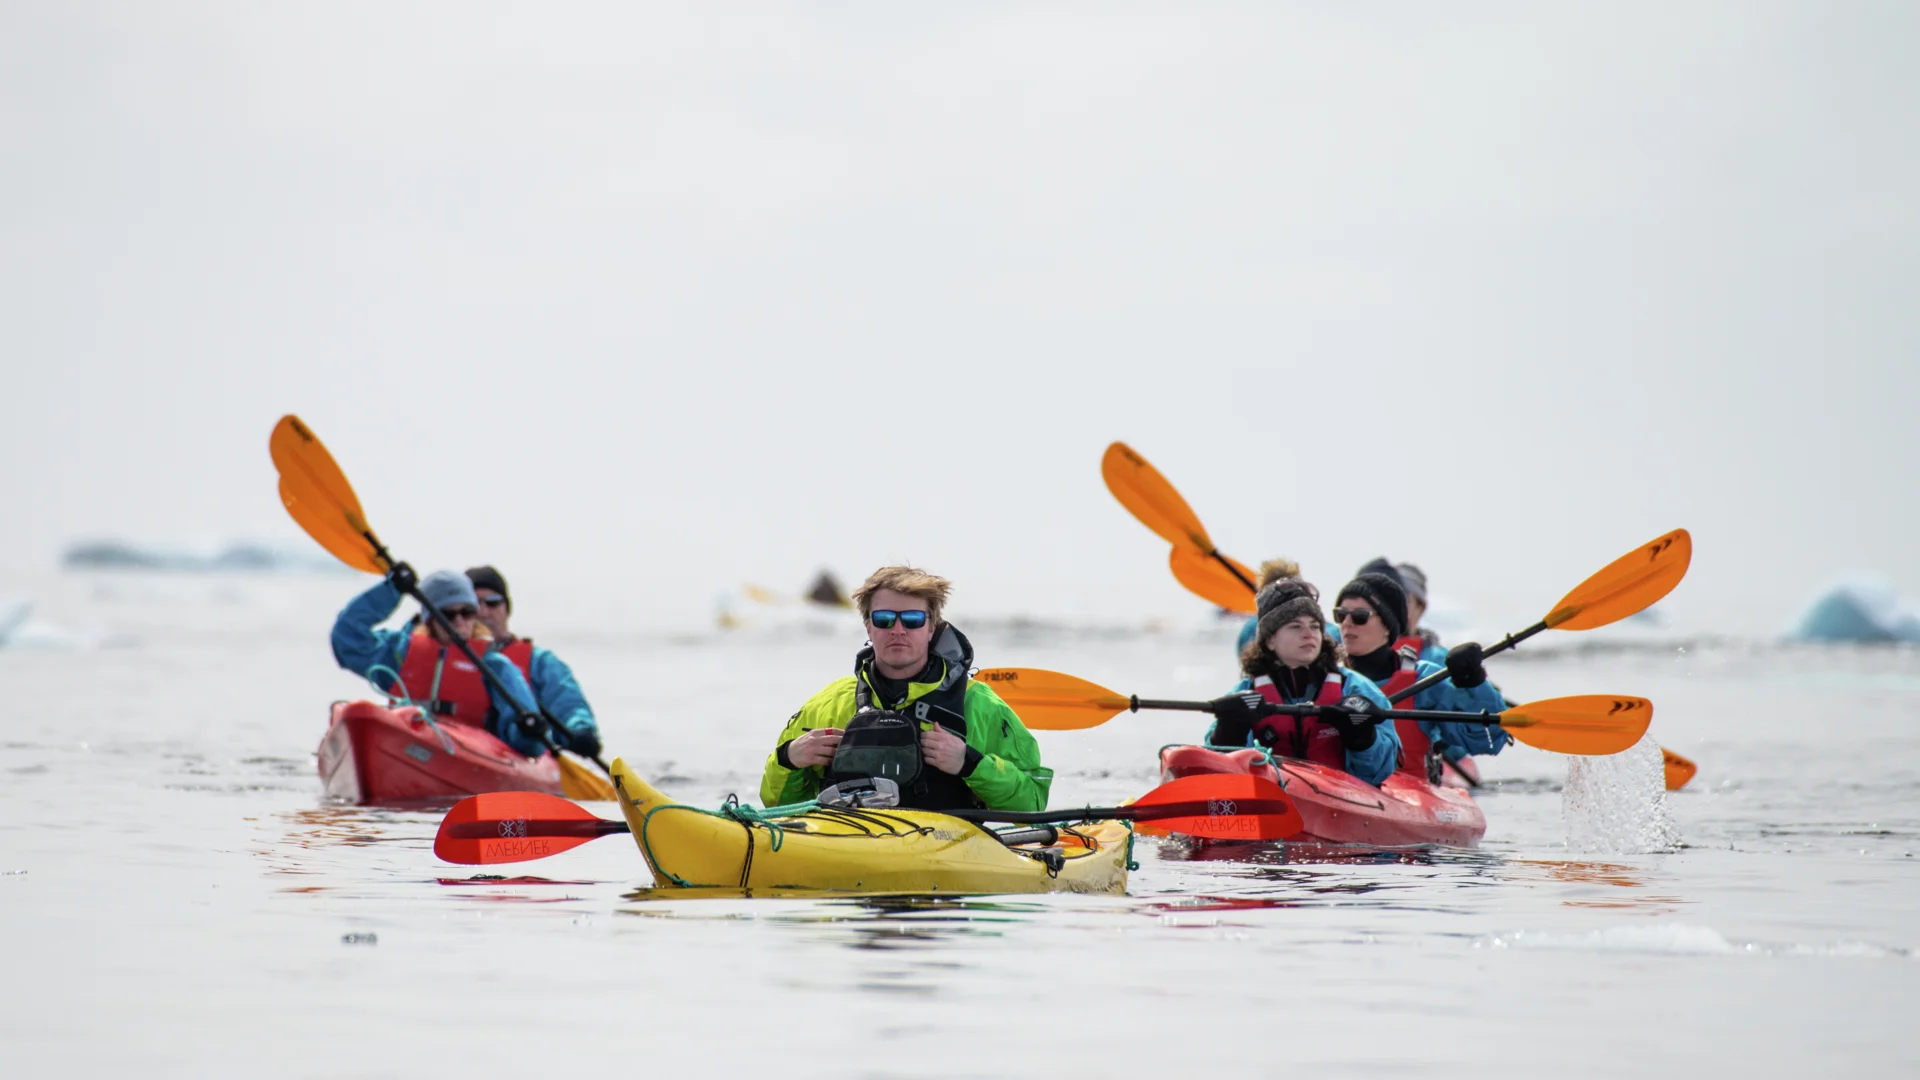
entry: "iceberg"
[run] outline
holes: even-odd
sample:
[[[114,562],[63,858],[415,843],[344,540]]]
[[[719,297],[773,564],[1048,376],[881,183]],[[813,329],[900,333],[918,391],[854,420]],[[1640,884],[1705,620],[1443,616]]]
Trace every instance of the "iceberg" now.
[[[1920,643],[1920,615],[1902,602],[1892,584],[1878,580],[1860,580],[1838,584],[1814,601],[1788,636],[1791,640],[1814,642],[1878,643]]]

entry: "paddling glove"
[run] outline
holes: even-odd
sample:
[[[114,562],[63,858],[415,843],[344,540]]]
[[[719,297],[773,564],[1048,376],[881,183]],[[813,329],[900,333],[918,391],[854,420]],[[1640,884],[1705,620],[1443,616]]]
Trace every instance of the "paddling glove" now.
[[[418,578],[413,568],[407,563],[403,561],[393,564],[387,576],[387,580],[393,587],[404,595],[411,595],[418,585]]]
[[[1335,728],[1339,733],[1344,748],[1351,752],[1362,752],[1372,747],[1377,737],[1376,723],[1366,715],[1377,710],[1372,702],[1356,694],[1343,699],[1337,707],[1324,710],[1321,719]]]
[[[1265,700],[1257,691],[1245,691],[1228,694],[1208,702],[1209,709],[1216,721],[1210,741],[1215,745],[1232,746],[1245,745],[1253,726],[1265,713]]]
[[[563,725],[555,725],[556,735],[564,734],[564,747],[577,755],[588,758],[600,757],[603,747],[596,731],[590,728],[568,729]]]
[[[568,744],[564,729],[558,729],[549,725],[544,718],[536,714],[523,713],[515,720],[521,732],[532,740],[544,744],[551,732],[555,744],[565,748]]]
[[[1451,682],[1460,689],[1473,689],[1485,684],[1487,677],[1483,663],[1483,649],[1478,643],[1468,642],[1454,647],[1448,652],[1445,665]]]

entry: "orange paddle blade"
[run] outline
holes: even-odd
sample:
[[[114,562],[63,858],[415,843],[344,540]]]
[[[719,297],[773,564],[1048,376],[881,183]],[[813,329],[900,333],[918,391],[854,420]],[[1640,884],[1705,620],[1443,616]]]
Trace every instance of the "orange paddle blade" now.
[[[296,522],[325,549],[352,568],[378,574],[384,573],[372,544],[364,537],[351,532],[341,511],[312,488],[302,488],[294,477],[283,475],[280,480],[279,491],[283,505]]]
[[[1697,766],[1694,762],[1670,750],[1662,748],[1666,791],[1676,791],[1684,787],[1697,774]]]
[[[434,853],[446,862],[477,865],[535,860],[563,852],[600,836],[629,831],[626,823],[601,820],[585,809],[557,796],[531,792],[493,792],[470,797],[455,805],[443,819],[435,839]]]
[[[1176,546],[1191,545],[1205,553],[1215,549],[1197,516],[1178,492],[1154,467],[1123,443],[1115,442],[1107,448],[1102,460],[1102,475],[1111,492],[1124,507],[1151,530]]]
[[[1214,557],[1183,545],[1175,545],[1170,552],[1169,564],[1174,577],[1190,592],[1226,610],[1249,614],[1255,613],[1255,591],[1246,583],[1256,581],[1254,573],[1234,560],[1221,555],[1245,576],[1244,582]]]
[[[1637,743],[1646,733],[1653,715],[1653,704],[1645,698],[1604,695],[1574,695],[1515,706],[1500,715],[1501,723],[1520,743],[1563,754],[1592,756],[1620,753]]]
[[[1030,730],[1076,730],[1097,726],[1131,706],[1130,699],[1085,680],[1061,673],[1033,668],[995,668],[978,671],[973,677],[992,688],[1019,716]]]
[[[567,799],[587,801],[617,801],[618,796],[608,779],[596,770],[585,765],[568,753],[556,754],[560,768],[562,792]]]
[[[1684,529],[1677,529],[1641,546],[1604,567],[1563,598],[1543,620],[1548,627],[1565,630],[1585,630],[1607,625],[1645,609],[1665,596],[1686,576],[1692,552],[1690,534]]]
[[[377,555],[377,546],[352,487],[323,444],[298,417],[288,413],[275,426],[269,443],[270,455],[281,477],[280,495],[291,516],[322,546],[351,567],[383,575],[387,569]]]
[[[1304,831],[1304,822],[1298,810],[1278,785],[1266,779],[1245,774],[1211,774],[1184,777],[1165,783],[1123,809],[1133,811],[1139,820],[1152,820],[1156,829],[1219,840],[1281,840]]]

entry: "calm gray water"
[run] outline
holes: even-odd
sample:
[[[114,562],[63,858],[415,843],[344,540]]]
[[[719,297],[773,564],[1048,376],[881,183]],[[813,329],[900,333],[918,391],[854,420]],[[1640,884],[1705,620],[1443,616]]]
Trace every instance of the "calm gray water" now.
[[[329,668],[325,627],[357,580],[222,582],[108,576],[40,581],[45,616],[64,618],[92,647],[0,650],[9,717],[0,738],[0,922],[8,936],[0,1030],[7,1076],[141,1074],[323,1076],[574,1075],[611,1068],[655,1075],[928,1076],[1149,1074],[1280,1075],[1319,1065],[1346,1074],[1607,1075],[1621,1072],[1912,1075],[1920,1056],[1903,1025],[1920,998],[1915,850],[1920,849],[1920,652],[1733,646],[1578,652],[1579,634],[1498,664],[1495,677],[1521,699],[1587,692],[1639,693],[1656,701],[1655,735],[1702,766],[1692,787],[1668,800],[1685,845],[1672,853],[1592,854],[1570,848],[1562,795],[1568,760],[1520,747],[1488,763],[1484,846],[1295,865],[1279,852],[1203,862],[1147,839],[1128,895],[911,900],[657,900],[632,842],[615,836],[519,869],[535,882],[481,881],[431,855],[437,815],[328,805],[312,759],[330,699],[362,696],[353,679]],[[859,636],[625,634],[618,616],[576,611],[548,641],[574,664],[602,716],[609,746],[686,802],[753,794],[767,743],[800,700],[846,668]],[[1056,667],[1143,696],[1211,696],[1232,676],[1226,634],[1172,633],[1108,641],[992,630],[975,634],[983,663]],[[1154,785],[1154,748],[1196,735],[1192,717],[1144,715],[1043,738],[1057,805],[1135,796]]]

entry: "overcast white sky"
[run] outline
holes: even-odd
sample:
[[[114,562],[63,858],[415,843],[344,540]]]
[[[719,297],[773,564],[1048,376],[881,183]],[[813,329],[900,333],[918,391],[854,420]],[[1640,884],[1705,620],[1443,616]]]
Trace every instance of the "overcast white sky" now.
[[[1033,611],[1191,611],[1164,569],[1164,547],[1111,501],[1097,475],[1104,445],[1125,438],[1176,481],[1226,550],[1249,562],[1284,550],[1330,587],[1374,553],[1424,562],[1441,590],[1474,604],[1539,610],[1605,560],[1675,525],[1694,530],[1696,566],[1669,609],[1771,632],[1833,575],[1873,570],[1920,594],[1914,478],[1920,439],[1920,6],[1905,3],[1687,4],[806,5],[756,12],[742,5],[50,2],[0,5],[0,567],[20,579],[46,570],[69,540],[102,534],[155,542],[294,535],[277,503],[265,439],[279,414],[296,410],[330,443],[388,543],[421,567],[496,560],[526,589],[589,590],[651,624],[698,611],[744,579],[792,587],[823,563],[849,576],[906,557],[956,577],[963,602]]]

